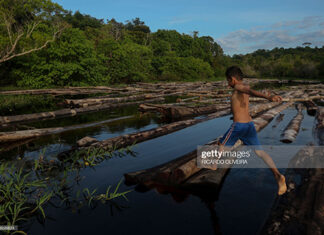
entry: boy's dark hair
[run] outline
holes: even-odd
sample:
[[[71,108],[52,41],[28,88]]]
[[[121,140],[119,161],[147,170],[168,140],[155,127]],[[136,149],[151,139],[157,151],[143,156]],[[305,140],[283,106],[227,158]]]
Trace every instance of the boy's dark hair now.
[[[243,74],[241,70],[238,66],[232,66],[228,68],[227,69],[225,74],[227,79],[228,78],[234,77],[238,79],[238,80],[242,80],[244,75]]]

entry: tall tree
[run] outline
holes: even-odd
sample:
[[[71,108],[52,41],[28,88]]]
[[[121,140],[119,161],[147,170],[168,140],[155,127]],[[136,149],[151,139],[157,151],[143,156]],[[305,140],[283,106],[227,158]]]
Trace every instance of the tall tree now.
[[[46,47],[49,43],[54,41],[60,34],[66,26],[65,25],[62,20],[61,14],[64,12],[61,6],[48,0],[0,0],[0,63],[2,63],[16,57],[28,54],[32,52],[40,50]]]

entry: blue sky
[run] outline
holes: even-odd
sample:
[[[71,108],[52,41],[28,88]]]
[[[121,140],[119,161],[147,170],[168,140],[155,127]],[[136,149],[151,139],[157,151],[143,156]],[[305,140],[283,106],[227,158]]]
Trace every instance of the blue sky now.
[[[108,19],[115,18],[117,21],[122,22],[138,17],[148,25],[153,32],[159,29],[174,29],[179,32],[189,34],[193,31],[198,31],[200,36],[212,36],[216,42],[220,44],[226,54],[235,54],[252,52],[257,49],[271,49],[275,47],[292,47],[301,46],[303,42],[311,42],[313,46],[323,47],[324,43],[324,0],[217,0],[117,0],[52,0],[63,6],[65,9],[74,11],[78,10],[82,13],[90,15],[100,19]]]

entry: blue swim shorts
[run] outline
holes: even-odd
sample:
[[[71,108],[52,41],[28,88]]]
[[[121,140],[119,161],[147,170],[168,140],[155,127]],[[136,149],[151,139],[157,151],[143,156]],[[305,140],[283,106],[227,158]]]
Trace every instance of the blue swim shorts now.
[[[254,149],[261,150],[262,150],[262,148],[257,136],[257,134],[253,121],[246,123],[237,122],[233,122],[231,126],[224,135],[219,141],[220,144],[227,146],[233,146],[239,138],[243,143],[245,145],[253,145]]]

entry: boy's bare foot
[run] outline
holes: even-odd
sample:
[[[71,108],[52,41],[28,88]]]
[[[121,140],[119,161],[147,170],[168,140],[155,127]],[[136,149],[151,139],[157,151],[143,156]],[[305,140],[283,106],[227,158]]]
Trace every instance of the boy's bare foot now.
[[[283,194],[287,191],[287,187],[285,179],[285,176],[281,175],[280,175],[280,177],[278,181],[277,180],[278,184],[278,188],[279,186],[278,191],[278,195],[282,195]]]

